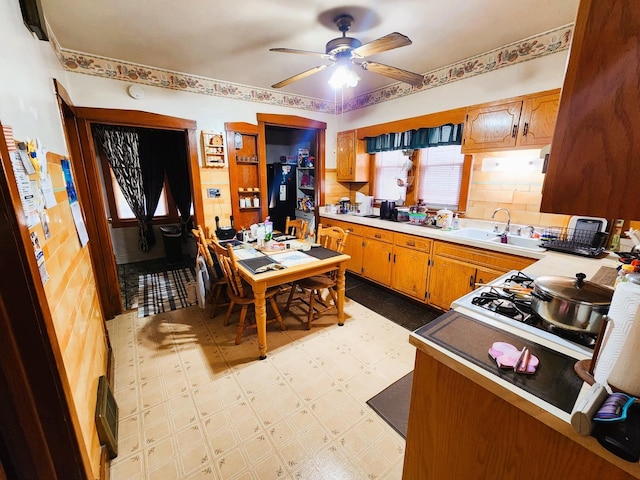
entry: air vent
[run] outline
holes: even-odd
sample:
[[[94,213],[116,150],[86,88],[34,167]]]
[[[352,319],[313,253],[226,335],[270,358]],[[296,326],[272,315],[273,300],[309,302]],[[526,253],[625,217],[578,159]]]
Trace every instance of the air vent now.
[[[110,458],[117,457],[118,412],[119,413],[117,404],[106,376],[100,376],[98,386],[95,418],[98,436],[101,444],[106,445]]]

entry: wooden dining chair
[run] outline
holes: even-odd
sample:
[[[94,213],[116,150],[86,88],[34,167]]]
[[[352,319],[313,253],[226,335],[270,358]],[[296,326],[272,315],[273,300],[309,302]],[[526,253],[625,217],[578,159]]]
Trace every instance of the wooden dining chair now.
[[[210,312],[210,318],[213,318],[218,307],[228,305],[223,301],[227,284],[226,280],[217,267],[213,256],[211,253],[210,244],[205,235],[202,227],[198,226],[197,228],[192,229],[192,233],[196,239],[197,243],[198,253],[205,259],[210,279],[211,287],[207,297],[207,301],[212,304]]]
[[[285,310],[288,311],[294,298],[296,292],[299,288],[303,294],[297,299],[308,306],[307,325],[307,329],[311,329],[311,324],[315,316],[325,312],[334,307],[337,309],[337,294],[336,290],[337,282],[337,269],[324,274],[310,277],[295,282],[289,294]],[[325,248],[342,253],[348,238],[348,232],[339,227],[323,227],[319,224],[317,230],[317,235],[316,242]],[[323,297],[323,291],[327,291],[327,296]]]
[[[291,219],[288,215],[286,218],[285,230],[284,234],[294,236],[298,239],[302,239],[306,238],[307,230],[308,226],[307,222],[303,219]]]
[[[230,304],[226,314],[224,325],[228,325],[234,306],[239,304],[241,307],[240,316],[236,334],[235,345],[240,344],[243,336],[246,329],[256,328],[255,322],[249,326],[245,324],[249,306],[253,304],[255,316],[255,297],[250,285],[242,279],[239,273],[231,246],[227,246],[227,255],[221,254],[218,257],[227,282],[227,293],[230,300]],[[279,292],[279,287],[269,288],[265,293],[265,298],[269,303],[275,315],[275,318],[267,319],[266,325],[277,322],[281,330],[285,330],[283,319],[276,303],[275,297]]]

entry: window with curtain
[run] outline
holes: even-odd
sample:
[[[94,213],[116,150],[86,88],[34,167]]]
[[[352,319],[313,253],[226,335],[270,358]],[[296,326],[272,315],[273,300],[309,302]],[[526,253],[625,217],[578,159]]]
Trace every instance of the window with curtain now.
[[[446,207],[457,211],[460,198],[460,190],[463,178],[463,168],[465,155],[460,152],[460,146],[455,145],[421,149],[420,155],[418,197],[424,200],[427,206],[431,208],[441,208]]]
[[[114,197],[116,210],[115,215],[112,211],[112,218],[116,218],[121,221],[128,220],[135,221],[135,216],[124,196],[124,195],[111,169],[108,170],[111,176],[111,193]],[[169,212],[170,210],[165,189],[163,188],[159,199],[157,208],[155,212],[155,217],[169,217]],[[173,212],[176,212],[175,207],[172,208]],[[173,217],[177,216],[174,213]]]
[[[404,201],[406,197],[406,188],[397,184],[399,183],[404,184],[407,179],[407,170],[405,165],[409,158],[403,154],[401,150],[393,150],[376,153],[375,158],[375,174],[374,197],[378,199],[395,200],[401,199]]]

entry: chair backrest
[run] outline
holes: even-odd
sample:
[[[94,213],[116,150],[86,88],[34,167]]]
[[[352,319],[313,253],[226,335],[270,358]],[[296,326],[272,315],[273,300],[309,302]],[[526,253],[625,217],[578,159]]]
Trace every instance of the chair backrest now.
[[[342,253],[344,249],[348,236],[348,232],[339,227],[323,227],[321,223],[318,225],[316,242],[325,248]]]
[[[303,239],[306,237],[308,224],[304,219],[291,219],[289,216],[286,217],[285,234],[290,235],[294,235],[298,239]]]
[[[214,260],[208,248],[208,243],[204,234],[201,227],[196,227],[198,228],[192,229],[192,233],[196,239],[197,244],[198,252],[204,259],[207,266],[210,272],[215,276],[217,276],[216,274]]]
[[[227,254],[222,253],[218,254],[218,259],[224,275],[227,281],[228,287],[233,294],[239,297],[245,297],[247,293],[238,270],[232,248],[228,246]]]

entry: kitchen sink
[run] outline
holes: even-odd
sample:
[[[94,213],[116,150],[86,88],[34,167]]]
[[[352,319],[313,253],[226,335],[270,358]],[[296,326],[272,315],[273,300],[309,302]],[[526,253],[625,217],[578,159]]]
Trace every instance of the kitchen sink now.
[[[450,235],[465,238],[476,240],[487,241],[493,241],[497,239],[499,243],[499,238],[495,232],[488,230],[479,229],[475,228],[462,228],[462,229],[449,232]]]
[[[524,237],[508,234],[507,237],[507,245],[508,245],[535,250],[539,250],[541,242],[540,239]],[[497,237],[491,240],[494,243],[501,243],[501,237]]]
[[[501,240],[500,235],[490,230],[487,230],[475,228],[461,228],[463,229],[447,232],[452,236],[493,243],[502,243]],[[540,250],[540,239],[523,237],[516,235],[508,234],[506,245],[538,251]]]

